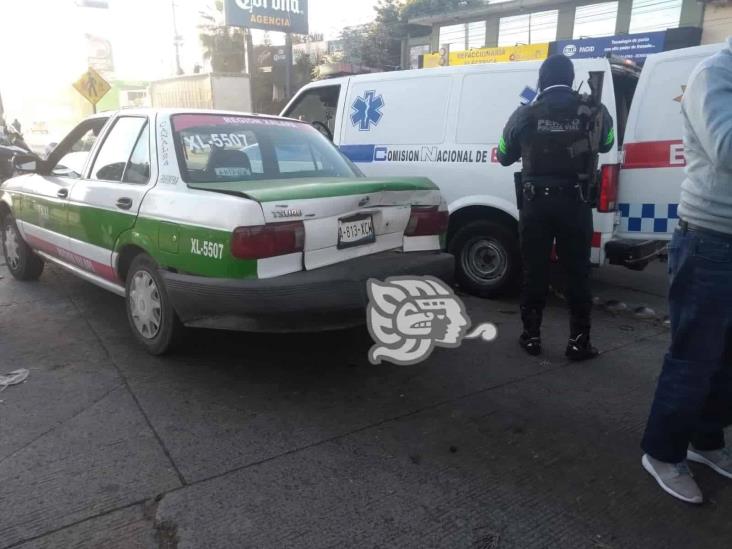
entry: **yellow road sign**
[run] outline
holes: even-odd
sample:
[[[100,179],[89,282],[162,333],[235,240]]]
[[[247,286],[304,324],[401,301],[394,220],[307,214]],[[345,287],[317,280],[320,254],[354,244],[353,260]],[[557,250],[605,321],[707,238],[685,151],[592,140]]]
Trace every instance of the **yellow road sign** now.
[[[108,82],[105,81],[99,73],[90,67],[73,86],[76,90],[88,100],[92,105],[96,105],[111,88]]]

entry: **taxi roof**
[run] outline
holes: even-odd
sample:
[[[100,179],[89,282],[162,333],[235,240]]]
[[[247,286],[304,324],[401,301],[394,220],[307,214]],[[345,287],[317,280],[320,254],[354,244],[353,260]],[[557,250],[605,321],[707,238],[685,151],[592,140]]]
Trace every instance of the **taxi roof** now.
[[[144,107],[138,108],[123,109],[106,111],[89,116],[88,119],[125,115],[142,115],[146,116],[157,115],[170,116],[178,114],[203,114],[257,118],[261,119],[284,120],[299,122],[299,120],[273,115],[265,114],[249,113],[238,111],[233,111],[213,109],[187,108],[180,107],[176,108]]]

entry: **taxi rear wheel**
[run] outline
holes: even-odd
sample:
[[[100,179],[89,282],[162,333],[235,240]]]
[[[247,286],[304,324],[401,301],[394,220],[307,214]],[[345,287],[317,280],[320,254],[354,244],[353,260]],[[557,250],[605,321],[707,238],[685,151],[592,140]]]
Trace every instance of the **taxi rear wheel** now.
[[[182,340],[185,329],[174,310],[168,296],[162,279],[159,274],[157,265],[153,259],[146,254],[139,254],[132,262],[126,280],[126,307],[129,324],[136,338],[146,349],[150,353],[156,355],[162,355],[175,349]]]
[[[20,234],[15,221],[12,215],[8,213],[3,219],[2,226],[2,245],[6,266],[14,278],[23,281],[37,280],[43,272],[44,266],[44,262],[25,242]]]

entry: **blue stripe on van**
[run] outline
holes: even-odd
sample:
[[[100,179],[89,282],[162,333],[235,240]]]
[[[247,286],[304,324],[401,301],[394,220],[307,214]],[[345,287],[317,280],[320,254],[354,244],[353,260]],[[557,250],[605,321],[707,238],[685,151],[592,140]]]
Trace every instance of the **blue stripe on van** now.
[[[341,145],[340,148],[341,152],[353,162],[360,163],[370,163],[374,161],[374,155],[375,145]]]

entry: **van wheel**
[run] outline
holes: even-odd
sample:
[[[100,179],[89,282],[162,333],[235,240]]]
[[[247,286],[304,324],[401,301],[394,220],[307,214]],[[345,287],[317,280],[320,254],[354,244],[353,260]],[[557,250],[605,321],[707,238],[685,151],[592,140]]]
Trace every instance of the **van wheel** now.
[[[447,250],[456,257],[456,278],[461,287],[469,293],[482,297],[497,297],[513,293],[520,285],[520,253],[517,235],[503,224],[487,220],[476,220],[459,229],[454,235]]]
[[[136,339],[153,355],[161,355],[173,350],[179,345],[182,340],[185,330],[173,308],[167,295],[163,281],[158,272],[158,266],[150,256],[140,253],[133,261],[128,272],[126,283],[126,304],[128,320]]]
[[[29,247],[20,234],[14,219],[10,212],[3,217],[2,228],[2,246],[6,264],[8,269],[14,278],[23,281],[29,281],[38,279],[42,273],[44,268],[44,261]]]

